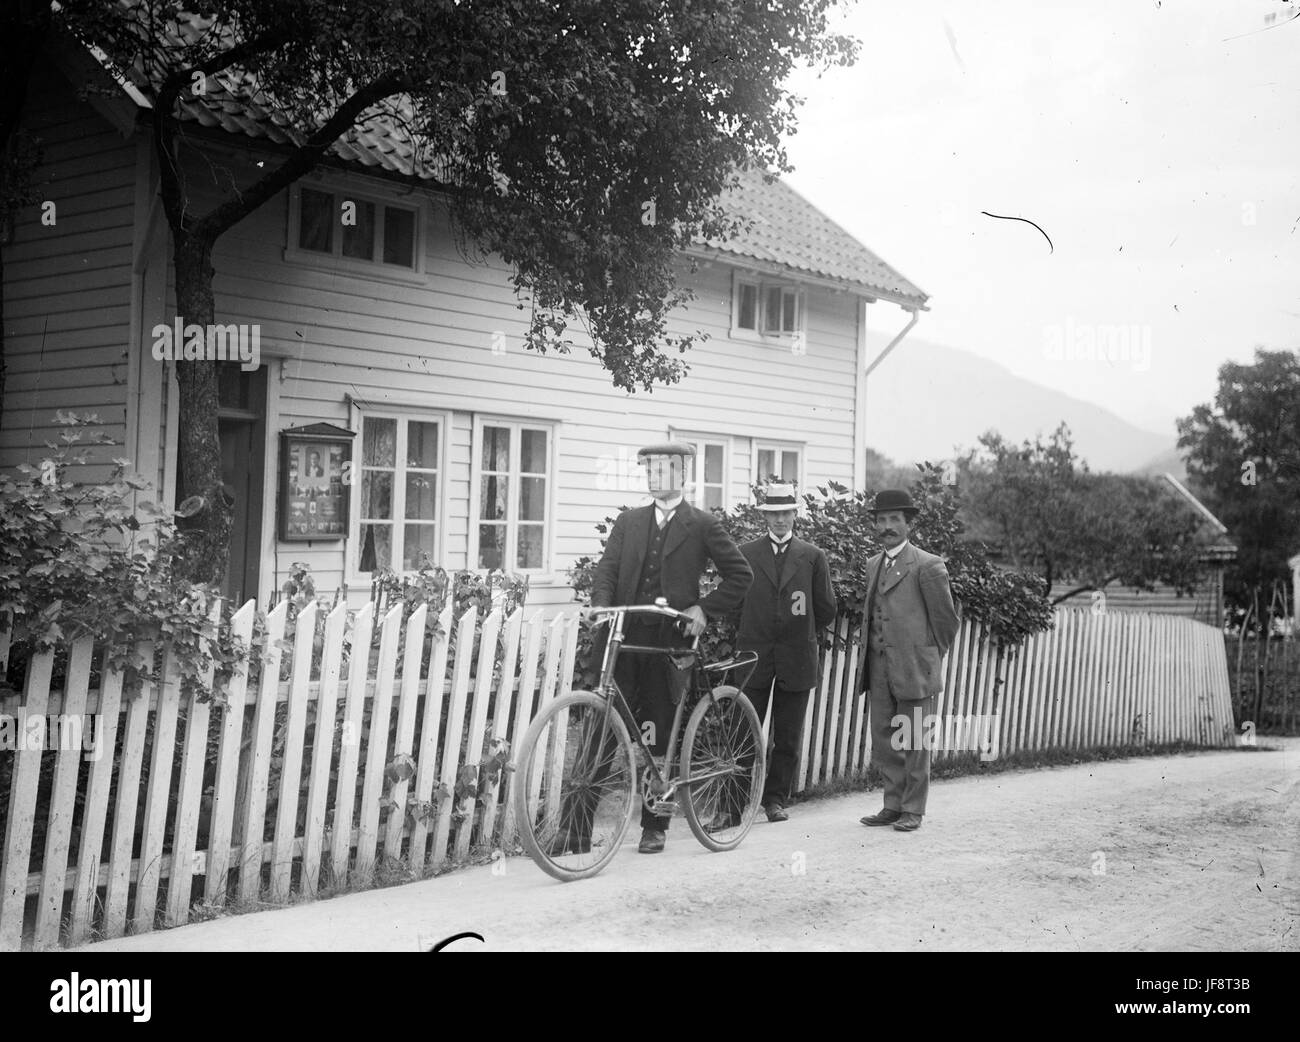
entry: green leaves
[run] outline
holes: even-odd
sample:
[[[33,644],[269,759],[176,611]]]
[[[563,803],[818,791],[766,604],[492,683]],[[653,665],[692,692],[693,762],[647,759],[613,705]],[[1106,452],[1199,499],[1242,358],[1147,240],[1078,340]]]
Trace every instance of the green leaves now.
[[[188,693],[203,689],[199,680],[210,665],[220,678],[230,672],[242,649],[226,628],[218,632],[209,616],[215,590],[181,580],[172,569],[175,534],[169,519],[147,520],[153,541],[133,535],[143,527],[133,514],[134,489],[148,483],[117,480],[103,484],[77,483],[69,479],[47,484],[45,477],[52,469],[71,475],[87,463],[88,450],[71,448],[74,443],[97,444],[104,440],[93,418],[62,410],[55,421],[75,435],[39,466],[21,468],[21,478],[0,477],[0,606],[14,612],[12,661],[18,662],[57,643],[86,635],[106,650],[105,663],[124,672],[127,691],[136,691],[144,678],[155,678],[155,665],[127,651],[137,642],[167,636],[174,646],[183,689]]]

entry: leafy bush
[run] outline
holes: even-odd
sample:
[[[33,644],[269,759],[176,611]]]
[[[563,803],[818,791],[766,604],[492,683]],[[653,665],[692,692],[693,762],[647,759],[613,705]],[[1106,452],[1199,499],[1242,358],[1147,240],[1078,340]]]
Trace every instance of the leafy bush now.
[[[958,486],[943,483],[943,470],[932,463],[917,464],[918,475],[909,492],[920,510],[913,523],[909,537],[917,546],[946,558],[954,598],[963,617],[982,621],[994,641],[1008,648],[1051,626],[1052,613],[1037,576],[1001,570],[993,565],[983,544],[962,540],[964,527],[958,516],[961,504]],[[876,540],[869,510],[875,491],[853,491],[833,482],[804,495],[805,510],[796,524],[797,535],[827,552],[840,615],[858,625],[867,589],[867,560],[883,548]],[[763,514],[748,503],[726,512],[716,511],[737,544],[757,538],[767,532]],[[714,621],[699,644],[707,660],[725,657],[734,649],[736,618]],[[568,573],[577,599],[588,604],[597,559],[583,556]],[[593,684],[599,664],[591,661],[591,631],[585,628],[579,641],[578,672],[582,685]],[[608,518],[596,527],[603,544],[614,518]],[[717,579],[711,570],[702,580],[702,593]]]
[[[187,694],[208,689],[200,681],[205,669],[213,665],[218,683],[228,679],[245,649],[211,615],[218,589],[181,578],[174,567],[179,539],[170,516],[146,498],[149,482],[128,473],[129,460],[115,459],[109,482],[80,484],[73,480],[76,469],[87,465],[88,450],[77,443],[114,445],[104,433],[87,429],[99,423],[96,416],[59,411],[55,422],[67,428],[39,466],[19,465],[20,477],[0,476],[0,626],[11,626],[11,672],[21,673],[32,656],[89,635],[105,650],[99,667],[120,669],[128,695],[137,691],[142,680],[158,680],[156,665],[135,652],[136,641],[165,641],[174,651],[182,687]]]

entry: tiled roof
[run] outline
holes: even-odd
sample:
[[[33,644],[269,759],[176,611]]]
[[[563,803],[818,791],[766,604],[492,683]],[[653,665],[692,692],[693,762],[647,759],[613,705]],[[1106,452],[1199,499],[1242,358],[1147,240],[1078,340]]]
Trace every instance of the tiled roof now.
[[[749,219],[749,229],[728,240],[700,240],[697,249],[747,260],[760,268],[786,270],[834,282],[873,296],[881,296],[909,306],[924,306],[927,295],[782,181],[754,172],[743,172],[738,186],[725,194],[723,204],[731,212]],[[221,74],[222,83],[210,83],[207,95],[181,100],[182,118],[205,127],[281,145],[299,145],[306,137],[282,116],[251,100],[252,84],[233,81],[229,74]],[[353,127],[330,146],[329,153],[342,162],[409,177],[415,164],[417,176],[436,184],[438,170],[413,162],[413,151],[404,135],[394,132],[394,119],[378,114],[359,128]],[[193,37],[205,31],[210,22],[190,14],[180,28],[185,37]],[[172,37],[163,46],[178,42]]]
[[[739,186],[726,194],[722,201],[728,210],[752,220],[747,231],[729,240],[711,240],[703,245],[712,250],[838,282],[912,305],[923,305],[928,296],[780,179],[768,182],[760,172],[742,172]]]

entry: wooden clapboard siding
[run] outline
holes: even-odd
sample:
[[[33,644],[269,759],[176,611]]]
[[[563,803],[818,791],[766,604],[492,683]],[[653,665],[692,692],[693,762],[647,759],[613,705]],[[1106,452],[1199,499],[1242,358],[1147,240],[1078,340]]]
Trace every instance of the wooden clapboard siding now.
[[[121,454],[126,435],[127,379],[136,151],[92,106],[79,100],[67,82],[50,65],[39,65],[30,86],[23,125],[41,141],[42,161],[35,174],[39,202],[18,212],[12,242],[5,247],[6,399],[0,435],[0,467],[37,460],[50,452],[45,444],[64,430],[51,422],[58,408],[95,413],[116,445],[92,448],[90,456],[95,465],[77,473],[79,480],[102,481],[110,472],[109,459]],[[48,227],[41,222],[43,201],[54,202],[56,223]]]
[[[427,201],[423,235],[424,285],[362,277],[354,271],[288,261],[289,194],[283,193],[222,237],[213,256],[218,320],[260,325],[263,356],[281,367],[270,383],[281,427],[318,422],[352,424],[351,400],[374,409],[426,408],[451,414],[443,497],[443,562],[449,568],[468,567],[473,533],[472,438],[474,416],[544,420],[558,425],[550,574],[532,577],[531,603],[550,613],[573,601],[565,574],[577,558],[599,552],[598,521],[645,500],[639,470],[614,483],[602,479],[613,459],[633,459],[640,445],[665,439],[670,427],[730,437],[729,494],[732,504],[749,496],[755,439],[803,443],[805,484],[852,483],[857,297],[812,287],[806,288],[807,352],[796,356],[787,345],[732,340],[730,326],[733,268],[710,263],[688,278],[698,297],[669,323],[674,332],[704,331],[710,337],[686,355],[692,371],[679,385],[631,395],[614,389],[609,374],[589,355],[587,333],[575,323],[573,353],[539,355],[522,349],[528,313],[519,309],[506,266],[495,258],[470,264],[457,248],[442,203]],[[354,546],[340,543],[276,544],[271,571],[278,585],[294,560],[309,563],[320,592],[348,585],[354,607],[370,590],[347,565]],[[401,192],[376,180],[330,173],[322,179],[327,186],[402,202]],[[267,494],[273,496],[278,446],[270,439]],[[492,337],[504,333],[507,351],[493,355]],[[169,272],[168,317],[175,313]],[[216,201],[199,195],[200,209]]]

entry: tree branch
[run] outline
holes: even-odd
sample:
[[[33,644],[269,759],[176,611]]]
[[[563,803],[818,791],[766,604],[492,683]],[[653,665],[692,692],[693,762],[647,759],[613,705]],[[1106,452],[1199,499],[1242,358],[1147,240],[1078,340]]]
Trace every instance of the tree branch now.
[[[1120,577],[1120,573],[1116,573],[1105,578],[1099,586],[1095,585],[1083,585],[1076,588],[1065,593],[1051,601],[1051,605],[1054,606],[1083,592],[1094,590],[1101,590]]]
[[[412,85],[408,77],[397,72],[389,72],[355,93],[337,109],[333,116],[315,132],[280,165],[237,196],[220,205],[203,217],[195,226],[195,233],[216,238],[312,169],[320,160],[331,144],[353,125],[360,114],[385,97],[410,89]]]

